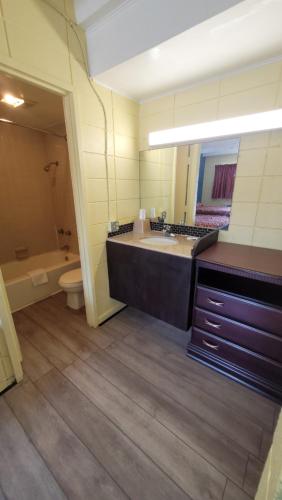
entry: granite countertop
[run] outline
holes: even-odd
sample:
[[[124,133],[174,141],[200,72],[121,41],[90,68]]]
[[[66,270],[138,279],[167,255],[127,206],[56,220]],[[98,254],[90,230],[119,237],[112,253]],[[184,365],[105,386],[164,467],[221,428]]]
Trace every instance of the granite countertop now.
[[[178,242],[174,245],[151,245],[141,242],[142,239],[152,237],[156,237],[163,238],[163,233],[159,231],[149,231],[141,234],[132,231],[122,234],[115,236],[108,237],[108,241],[132,246],[141,248],[150,251],[154,251],[187,258],[192,258],[191,254],[193,247],[198,239],[188,240],[186,235],[176,235],[172,238]]]

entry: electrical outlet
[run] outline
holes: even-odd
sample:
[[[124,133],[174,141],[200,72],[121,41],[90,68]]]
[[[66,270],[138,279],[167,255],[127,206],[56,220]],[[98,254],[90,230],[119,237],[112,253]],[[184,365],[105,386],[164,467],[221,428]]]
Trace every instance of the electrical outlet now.
[[[108,223],[108,232],[117,232],[119,229],[119,222],[117,221],[112,221]]]

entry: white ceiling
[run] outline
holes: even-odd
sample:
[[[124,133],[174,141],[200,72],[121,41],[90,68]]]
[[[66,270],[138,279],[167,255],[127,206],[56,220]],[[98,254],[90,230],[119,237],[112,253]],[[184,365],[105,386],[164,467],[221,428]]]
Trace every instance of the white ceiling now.
[[[273,58],[282,58],[282,31],[281,27],[282,13],[282,0],[244,0],[233,7],[150,49],[106,71],[96,75],[96,80],[122,94],[137,100],[142,101],[192,85],[252,65],[258,65]]]
[[[5,118],[26,126],[44,129],[61,130],[64,123],[64,116],[62,99],[60,96],[44,90],[37,86],[32,85],[23,81],[4,74],[0,72],[0,100],[5,93],[9,93],[17,97],[25,98],[26,104],[15,108],[0,102],[0,118]]]
[[[86,31],[86,35],[89,64],[91,76],[95,76],[138,55],[219,13],[238,3],[243,0],[133,0],[78,0],[74,0],[77,21]]]

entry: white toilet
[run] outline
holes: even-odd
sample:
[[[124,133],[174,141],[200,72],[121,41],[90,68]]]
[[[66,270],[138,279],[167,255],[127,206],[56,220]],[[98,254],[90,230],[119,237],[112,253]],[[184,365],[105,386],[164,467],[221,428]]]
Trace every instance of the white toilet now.
[[[58,283],[61,288],[66,292],[67,296],[67,305],[71,308],[77,310],[84,306],[83,284],[82,277],[81,268],[77,268],[63,274],[60,278]]]

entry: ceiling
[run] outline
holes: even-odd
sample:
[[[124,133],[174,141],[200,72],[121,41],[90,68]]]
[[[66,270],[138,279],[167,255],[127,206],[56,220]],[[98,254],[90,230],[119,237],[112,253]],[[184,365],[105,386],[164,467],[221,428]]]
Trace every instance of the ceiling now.
[[[274,58],[282,58],[282,31],[281,27],[282,11],[282,0],[244,0],[236,5],[164,42],[108,70],[96,75],[97,81],[122,94],[140,101],[146,100],[190,86],[194,84],[250,66],[259,65]]]
[[[87,47],[90,73],[93,77],[144,52],[215,15],[239,3],[243,0],[128,0],[74,0],[74,6],[76,13],[76,20],[86,32]]]
[[[61,130],[64,123],[64,116],[62,98],[57,95],[10,76],[0,73],[0,100],[5,93],[9,93],[17,97],[25,98],[25,104],[16,108],[12,107],[0,102],[0,117],[14,121],[22,125],[30,127],[53,130]]]

